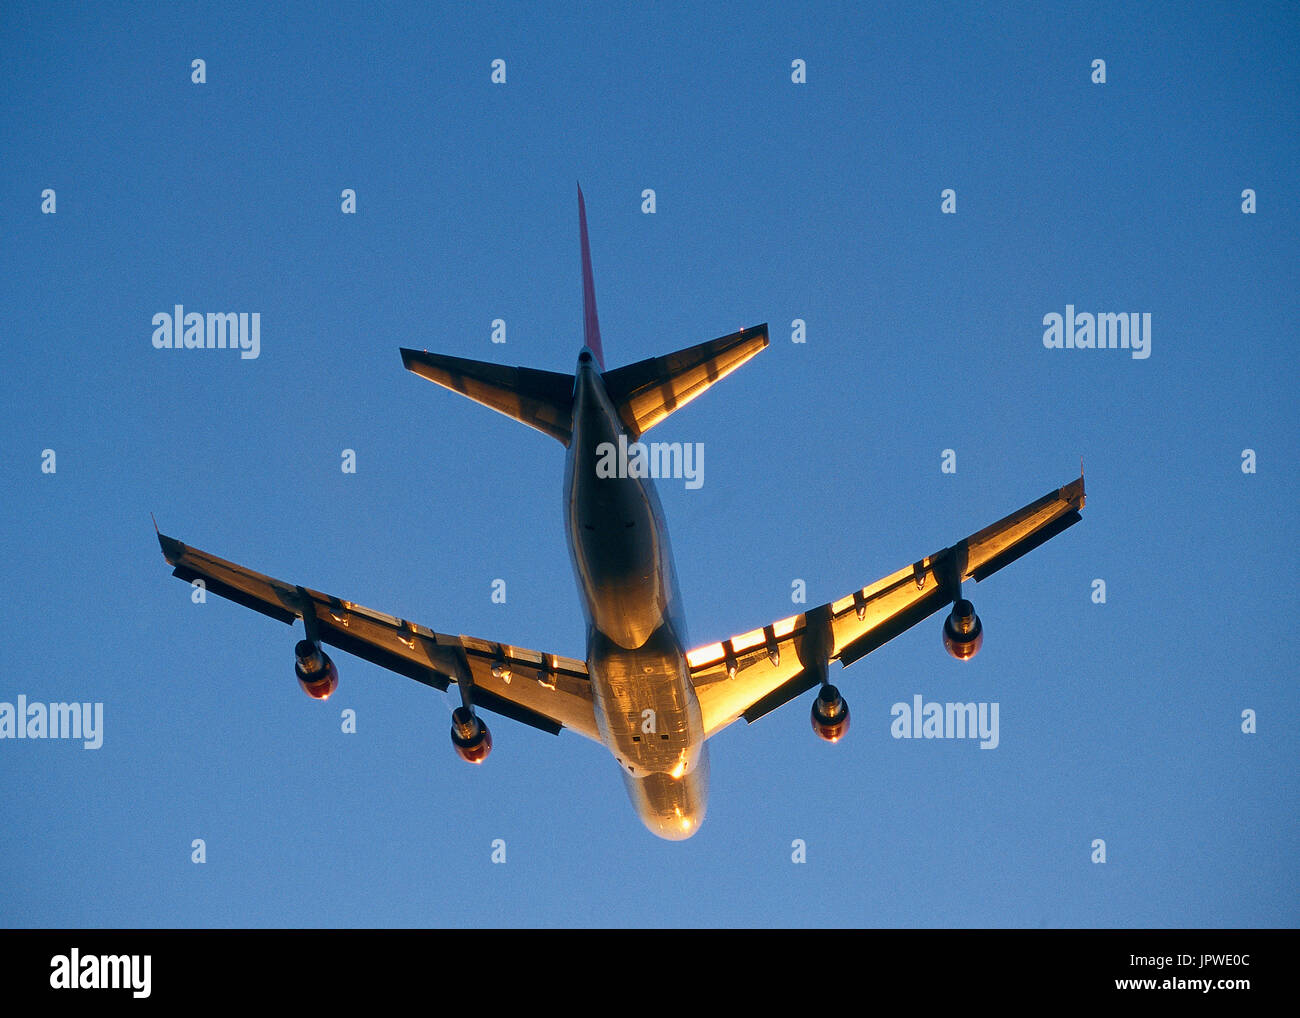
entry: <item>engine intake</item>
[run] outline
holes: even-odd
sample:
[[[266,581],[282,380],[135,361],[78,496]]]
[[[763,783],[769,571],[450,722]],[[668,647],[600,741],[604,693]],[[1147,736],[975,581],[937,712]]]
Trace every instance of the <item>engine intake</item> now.
[[[316,700],[326,700],[338,687],[338,675],[336,667],[328,655],[320,649],[317,644],[309,640],[301,640],[296,644],[295,651],[296,658],[295,671],[300,685],[306,694]]]
[[[948,653],[957,660],[968,660],[974,657],[982,645],[982,626],[971,602],[963,598],[956,601],[950,614],[945,620],[943,628],[943,643]]]
[[[455,750],[462,759],[473,764],[481,764],[488,756],[492,749],[492,737],[487,725],[471,711],[463,706],[454,709],[452,713],[451,737]]]
[[[840,695],[836,686],[827,684],[822,686],[811,708],[811,721],[814,732],[823,740],[832,743],[839,741],[848,732],[850,721],[849,709],[847,703]]]

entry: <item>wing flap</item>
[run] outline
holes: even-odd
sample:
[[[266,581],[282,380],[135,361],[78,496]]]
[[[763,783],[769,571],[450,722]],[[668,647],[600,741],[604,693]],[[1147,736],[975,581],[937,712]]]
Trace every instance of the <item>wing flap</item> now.
[[[936,585],[930,593],[899,611],[887,617],[863,635],[852,640],[843,646],[838,656],[842,666],[847,667],[948,605],[950,601]]]
[[[285,623],[292,623],[297,617],[294,613],[278,605],[267,602],[227,584],[214,577],[206,577],[198,571],[185,567],[178,567],[173,570],[173,576],[192,584],[196,579],[203,581],[207,590],[226,599]]]
[[[995,555],[982,565],[971,572],[972,577],[979,582],[1081,521],[1081,514],[1077,509],[1047,524],[1037,531],[1016,544]]]

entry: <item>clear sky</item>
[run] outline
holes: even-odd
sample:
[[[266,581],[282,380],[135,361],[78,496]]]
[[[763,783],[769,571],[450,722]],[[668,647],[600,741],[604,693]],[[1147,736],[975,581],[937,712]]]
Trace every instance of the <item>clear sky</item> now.
[[[1293,5],[1019,5],[758,7],[434,5],[88,5],[7,4],[0,22],[0,266],[4,609],[0,700],[102,702],[104,744],[0,739],[0,924],[7,926],[483,925],[1294,926],[1297,922],[1297,562],[1298,22]],[[575,181],[585,190],[605,351],[611,368],[769,321],[772,347],[654,431],[656,440],[704,443],[704,486],[661,483],[693,643],[708,643],[794,613],[793,581],[818,605],[937,550],[1074,478],[1083,457],[1089,500],[1082,524],[968,591],[986,626],[983,653],[964,665],[943,654],[937,615],[840,674],[854,724],[844,743],[822,745],[809,728],[809,696],[713,739],[710,814],[693,840],[667,844],[641,827],[605,749],[494,718],[495,754],[479,769],[453,756],[446,696],[337,652],[342,687],[324,706],[306,699],[291,673],[294,630],[214,596],[198,606],[162,560],[152,527],[248,567],[451,632],[581,657],[585,630],[562,529],[560,444],[403,371],[399,346],[570,372],[582,340]],[[260,355],[153,349],[152,317],[174,307],[261,314]],[[891,737],[891,705],[914,698],[999,704],[999,745]],[[1044,348],[1044,316],[1076,311],[1150,313],[1152,353]]]

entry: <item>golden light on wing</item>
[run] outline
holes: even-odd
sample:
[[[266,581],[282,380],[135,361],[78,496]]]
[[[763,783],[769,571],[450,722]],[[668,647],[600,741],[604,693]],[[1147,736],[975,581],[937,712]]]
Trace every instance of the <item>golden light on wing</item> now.
[[[702,646],[687,653],[687,659],[689,667],[694,670],[708,663],[722,658],[724,653],[722,642]]]
[[[797,621],[801,616],[796,615],[772,623],[774,634],[778,640],[788,636],[794,631]]]
[[[687,653],[707,733],[710,737],[742,716],[751,722],[809,687],[801,674],[809,635],[822,636],[819,625],[808,631],[806,619],[822,619],[830,628],[826,658],[850,664],[952,603],[955,581],[982,581],[1078,522],[1086,501],[1082,477],[1054,490],[974,534],[818,608]],[[977,652],[983,633],[972,611],[968,631],[944,634],[945,645],[953,655],[966,660]],[[828,735],[843,735],[836,718]]]

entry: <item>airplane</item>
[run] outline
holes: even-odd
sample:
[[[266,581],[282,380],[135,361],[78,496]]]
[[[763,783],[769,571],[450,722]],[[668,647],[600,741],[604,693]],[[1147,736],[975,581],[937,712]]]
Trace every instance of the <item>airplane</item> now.
[[[451,742],[462,760],[481,765],[493,747],[482,709],[554,734],[567,729],[602,745],[614,756],[639,820],[655,835],[675,842],[695,835],[706,815],[709,771],[708,740],[740,718],[750,723],[813,688],[811,728],[823,741],[838,742],[850,728],[849,705],[827,674],[831,660],[847,667],[944,607],[952,606],[942,626],[942,645],[958,661],[973,658],[983,643],[983,626],[961,584],[981,581],[1078,522],[1085,503],[1083,475],[979,531],[843,597],[719,642],[690,649],[667,528],[652,478],[596,468],[601,443],[633,442],[768,346],[767,325],[758,325],[669,354],[606,370],[596,306],[585,202],[578,188],[584,338],[573,375],[400,349],[407,370],[548,435],[566,447],[564,498],[566,537],[588,627],[584,660],[461,635],[449,635],[318,591],[268,577],[157,533],[173,575],[287,624],[302,619],[305,635],[295,646],[295,674],[307,696],[324,701],[338,688],[338,672],[323,643],[445,692],[454,682],[461,698],[451,717]]]

